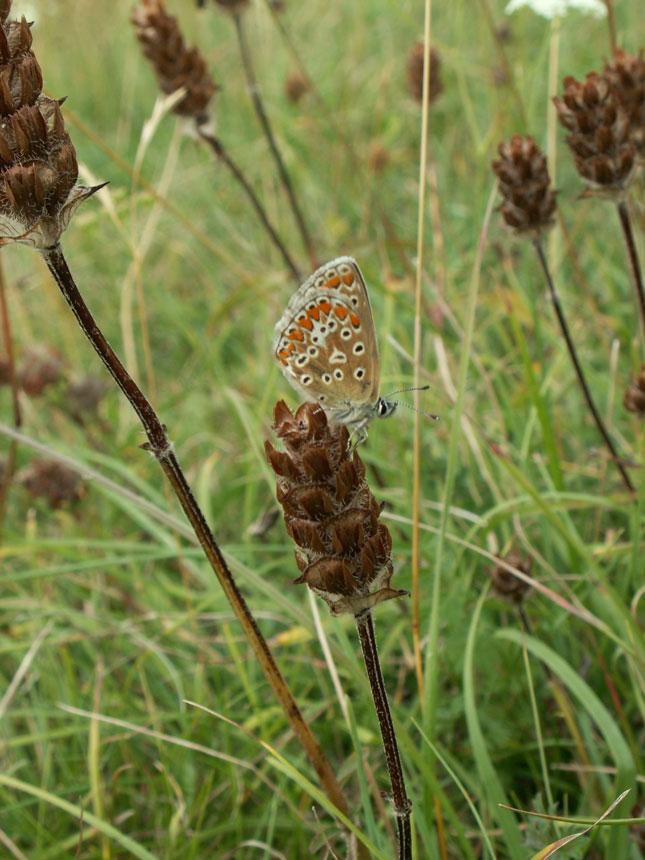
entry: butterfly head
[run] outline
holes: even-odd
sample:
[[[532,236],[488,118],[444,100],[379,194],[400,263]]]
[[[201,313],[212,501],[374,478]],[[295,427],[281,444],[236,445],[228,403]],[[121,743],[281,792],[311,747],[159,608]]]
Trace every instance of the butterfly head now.
[[[397,401],[393,401],[387,400],[383,397],[379,397],[375,409],[376,418],[386,418],[393,414],[399,404]]]

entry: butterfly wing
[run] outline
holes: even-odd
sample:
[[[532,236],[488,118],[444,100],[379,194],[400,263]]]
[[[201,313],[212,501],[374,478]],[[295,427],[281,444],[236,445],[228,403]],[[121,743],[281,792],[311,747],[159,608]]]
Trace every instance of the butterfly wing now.
[[[350,257],[339,257],[319,268],[296,291],[276,327],[273,348],[275,358],[291,385],[304,398],[318,401],[335,420],[350,424],[362,421],[373,413],[379,396],[379,357],[370,303],[364,279],[356,262]]]

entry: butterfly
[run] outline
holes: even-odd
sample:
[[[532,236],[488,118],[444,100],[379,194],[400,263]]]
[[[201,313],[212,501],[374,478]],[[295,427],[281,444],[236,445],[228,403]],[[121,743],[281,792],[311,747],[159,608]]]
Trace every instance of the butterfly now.
[[[379,396],[380,369],[379,354],[370,302],[364,279],[356,261],[348,256],[341,256],[320,267],[296,290],[274,330],[273,353],[283,373],[294,389],[305,399],[318,401],[332,422],[347,425],[356,436],[354,447],[367,439],[367,426],[374,417],[384,418],[392,414],[398,403]]]

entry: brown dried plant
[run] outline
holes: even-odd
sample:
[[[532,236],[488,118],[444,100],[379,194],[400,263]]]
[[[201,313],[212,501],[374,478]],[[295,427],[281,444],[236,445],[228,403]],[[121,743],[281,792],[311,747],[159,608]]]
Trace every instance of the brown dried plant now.
[[[417,102],[421,103],[423,99],[424,57],[424,43],[416,43],[408,54],[407,67],[407,86],[410,93]],[[428,104],[432,104],[438,97],[443,89],[440,73],[441,64],[439,55],[436,49],[430,48],[430,68],[429,81]]]
[[[626,390],[623,401],[624,406],[627,410],[636,414],[641,418],[645,418],[645,365],[636,378],[631,380]]]
[[[630,136],[642,158],[645,154],[645,57],[642,47],[635,56],[620,48],[616,48],[611,62],[606,62],[603,71],[603,77],[608,86],[610,93],[622,107],[629,121]]]

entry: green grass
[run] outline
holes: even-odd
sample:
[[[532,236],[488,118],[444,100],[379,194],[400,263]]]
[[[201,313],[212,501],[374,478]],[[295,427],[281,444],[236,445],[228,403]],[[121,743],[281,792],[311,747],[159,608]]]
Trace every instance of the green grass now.
[[[631,469],[640,498],[630,501],[589,420],[532,249],[512,240],[493,213],[479,272],[476,250],[494,180],[489,166],[499,141],[519,131],[545,145],[550,24],[526,9],[506,20],[502,0],[491,0],[497,22],[513,29],[505,48],[529,124],[524,126],[512,89],[492,83],[498,55],[480,2],[433,3],[432,35],[442,58],[443,93],[431,109],[429,156],[437,178],[439,222],[426,217],[422,367],[431,387],[421,404],[442,418],[421,428],[421,635],[436,617],[437,650],[423,655],[437,679],[436,697],[424,719],[413,663],[411,603],[391,601],[375,610],[377,634],[413,808],[416,857],[441,859],[434,796],[438,797],[449,857],[526,860],[572,828],[500,810],[498,803],[592,821],[626,788],[632,791],[611,817],[625,819],[643,792],[644,653],[642,631],[643,477]],[[106,377],[41,262],[25,247],[1,252],[16,353],[44,343],[64,356],[63,380],[36,399],[22,398],[24,434],[115,483],[87,478],[82,502],[53,510],[15,482],[10,490],[0,549],[0,675],[4,692],[17,679],[1,713],[0,856],[36,859],[75,857],[83,809],[82,858],[324,858],[326,838],[345,856],[326,802],[203,556],[186,535],[186,524],[152,457],[139,449],[144,437],[132,411],[111,386],[85,427],[72,422],[65,407],[65,380],[89,373]],[[82,167],[108,186],[112,209],[95,199],[84,205],[64,236],[65,253],[80,288],[108,338],[157,405],[183,467],[278,662],[345,790],[358,826],[382,857],[394,857],[379,792],[389,789],[378,730],[351,618],[333,619],[319,606],[331,659],[352,706],[346,723],[304,588],[291,585],[298,572],[281,519],[259,540],[247,529],[274,504],[275,486],[262,452],[277,398],[298,401],[270,359],[271,331],[294,287],[227,170],[194,141],[178,137],[173,116],[162,119],[137,168],[172,210],[135,182],[130,172],[155,100],[156,83],[133,38],[130,2],[81,4],[67,0],[33,0],[34,45],[50,96],[66,96],[67,122]],[[282,18],[328,108],[308,94],[298,106],[286,101],[282,86],[294,64],[262,1],[255,0],[246,22],[262,93],[323,261],[346,252],[356,257],[368,282],[379,339],[383,393],[412,383],[414,290],[380,220],[375,201],[383,207],[410,261],[416,252],[420,113],[405,89],[406,52],[423,31],[423,6],[420,2],[288,3]],[[558,131],[557,198],[576,253],[575,266],[558,232],[551,250],[555,278],[593,394],[627,462],[643,461],[643,426],[620,405],[626,384],[643,359],[636,305],[616,214],[611,204],[577,199],[582,187]],[[214,7],[167,1],[191,40],[198,42],[222,88],[216,101],[217,133],[246,171],[303,271],[308,266],[246,92],[231,22]],[[413,416],[402,408],[390,421],[374,423],[362,452],[373,490],[392,516],[396,588],[410,588]],[[513,547],[533,558],[533,573],[542,586],[525,604],[533,633],[523,638],[515,611],[487,593],[489,556]],[[559,75],[583,76],[610,54],[606,23],[575,13],[561,22]],[[638,860],[628,824],[611,820],[557,856]],[[391,157],[383,173],[355,170],[334,128],[340,127],[365,165],[370,142],[380,141]],[[618,42],[634,52],[640,1],[615,3]],[[469,354],[464,357],[464,332],[475,277],[479,278]],[[0,389],[1,420],[12,422],[10,390]],[[155,379],[146,366],[142,320],[146,319]],[[19,471],[41,453],[20,444]],[[637,240],[643,253],[643,213],[634,205]],[[239,724],[233,726],[185,702],[195,702]],[[455,420],[461,371],[463,414]],[[449,507],[440,539],[443,500]],[[642,176],[632,194],[642,201]]]

